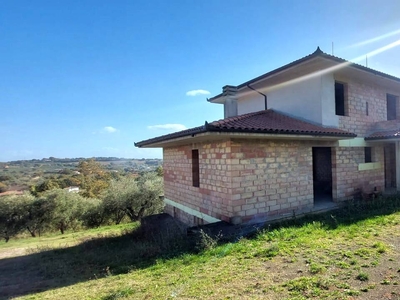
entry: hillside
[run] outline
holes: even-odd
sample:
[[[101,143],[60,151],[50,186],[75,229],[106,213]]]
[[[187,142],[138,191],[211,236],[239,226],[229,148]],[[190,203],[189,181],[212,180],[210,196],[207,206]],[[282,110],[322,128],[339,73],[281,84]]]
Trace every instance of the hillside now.
[[[48,158],[27,160],[23,160],[4,162],[0,162],[0,190],[3,183],[6,187],[5,190],[28,190],[29,186],[37,184],[39,182],[55,176],[67,175],[72,172],[75,171],[80,161],[85,160],[85,158],[60,158],[50,157]],[[162,159],[131,159],[111,157],[94,157],[93,159],[101,164],[105,170],[122,174],[127,173],[138,173],[144,171],[151,171],[162,165]]]
[[[19,296],[23,299],[400,299],[400,205],[398,199],[380,200],[370,203],[356,203],[326,214],[310,216],[267,226],[252,236],[226,240],[220,236],[213,238],[204,234],[196,239],[172,234],[173,230],[169,234],[143,231],[134,224],[122,225],[61,236],[50,236],[37,239],[22,239],[0,244],[0,298]]]

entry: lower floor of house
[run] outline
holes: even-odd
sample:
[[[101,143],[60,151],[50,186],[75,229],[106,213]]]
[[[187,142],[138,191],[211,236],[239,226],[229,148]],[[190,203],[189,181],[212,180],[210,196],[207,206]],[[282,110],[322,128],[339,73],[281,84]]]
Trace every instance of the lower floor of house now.
[[[233,223],[250,222],[261,222],[286,217],[304,212],[333,208],[340,202],[357,198],[367,198],[380,193],[396,193],[400,186],[399,179],[400,151],[399,142],[383,142],[367,143],[362,139],[342,140],[313,140],[261,139],[239,138],[165,148],[163,153],[164,165],[164,186],[165,212],[190,226],[216,222],[221,220]]]

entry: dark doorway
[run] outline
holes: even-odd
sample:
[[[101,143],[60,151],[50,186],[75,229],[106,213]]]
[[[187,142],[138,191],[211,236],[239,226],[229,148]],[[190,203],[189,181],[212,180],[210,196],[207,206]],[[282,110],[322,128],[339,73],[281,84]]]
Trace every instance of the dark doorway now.
[[[384,147],[384,162],[385,184],[385,188],[389,191],[396,188],[396,167],[395,148],[395,144],[389,144]]]
[[[331,152],[331,148],[327,147],[312,147],[313,163],[313,178],[314,198],[314,202],[319,202],[332,201],[332,171]]]

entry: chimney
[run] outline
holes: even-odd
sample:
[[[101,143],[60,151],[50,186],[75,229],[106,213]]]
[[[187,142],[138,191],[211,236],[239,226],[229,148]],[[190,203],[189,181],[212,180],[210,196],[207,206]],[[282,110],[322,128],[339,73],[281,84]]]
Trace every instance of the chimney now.
[[[237,108],[237,96],[236,98],[237,91],[237,87],[227,85],[223,87],[223,97],[225,98],[224,105],[224,118],[232,117],[238,115]]]

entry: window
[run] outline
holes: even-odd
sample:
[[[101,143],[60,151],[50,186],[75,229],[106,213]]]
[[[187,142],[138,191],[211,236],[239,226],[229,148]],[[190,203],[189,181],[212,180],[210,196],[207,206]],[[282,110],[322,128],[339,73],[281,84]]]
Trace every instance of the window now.
[[[199,187],[200,183],[199,168],[199,152],[196,148],[195,150],[192,150],[192,174],[193,186],[195,187]]]
[[[365,163],[369,163],[372,162],[372,148],[370,147],[365,147],[364,149],[365,159]]]
[[[393,95],[387,94],[387,120],[396,120],[397,118],[397,97]]]
[[[336,115],[345,116],[345,99],[346,99],[345,95],[345,91],[346,89],[345,84],[337,82],[335,82],[335,109]]]

